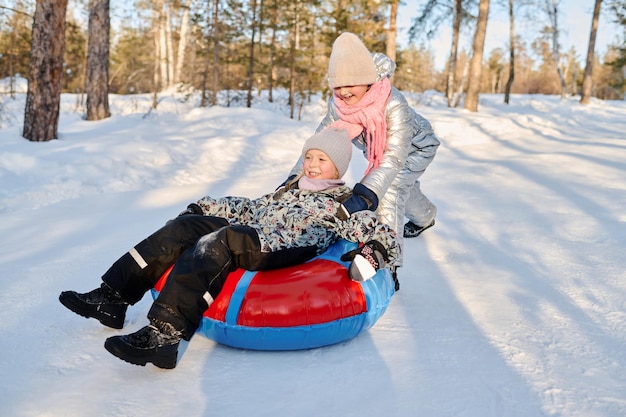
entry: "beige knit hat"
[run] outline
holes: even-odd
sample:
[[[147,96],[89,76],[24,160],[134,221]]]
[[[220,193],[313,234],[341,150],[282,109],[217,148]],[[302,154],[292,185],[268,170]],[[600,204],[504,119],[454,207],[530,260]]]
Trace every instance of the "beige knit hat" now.
[[[348,131],[345,129],[327,128],[307,139],[302,150],[303,157],[309,149],[316,149],[322,151],[329,157],[336,167],[339,174],[339,178],[343,177],[347,170],[351,159],[352,150],[352,146]]]
[[[370,53],[365,45],[355,34],[348,32],[344,32],[335,40],[329,60],[328,75],[329,86],[334,89],[338,87],[362,85],[370,85],[376,82],[377,78],[377,73],[375,64]]]

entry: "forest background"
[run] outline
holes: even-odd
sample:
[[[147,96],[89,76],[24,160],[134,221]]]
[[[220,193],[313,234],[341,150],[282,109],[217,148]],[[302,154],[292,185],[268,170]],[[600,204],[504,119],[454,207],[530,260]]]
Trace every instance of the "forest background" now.
[[[106,97],[109,93],[120,94],[154,93],[153,108],[159,104],[158,92],[171,88],[202,91],[202,105],[235,105],[245,102],[250,108],[252,95],[268,91],[268,100],[272,102],[274,88],[287,88],[294,118],[311,93],[328,92],[325,77],[328,57],[333,40],[344,30],[360,35],[370,50],[384,52],[397,62],[393,83],[400,89],[415,92],[434,90],[447,93],[449,107],[457,107],[461,100],[480,93],[505,93],[507,104],[509,94],[558,94],[562,96],[583,94],[588,74],[588,95],[603,99],[623,99],[626,91],[626,0],[586,0],[591,19],[579,27],[562,27],[563,10],[572,2],[557,0],[437,0],[411,1],[410,25],[406,36],[410,42],[398,43],[398,0],[137,0],[133,2],[114,0],[1,0],[0,5],[0,78],[26,76],[31,84],[39,88],[38,95],[50,94],[42,86],[55,80],[54,68],[48,71],[41,57],[62,50],[62,71],[59,77],[60,92],[78,93],[77,106],[83,106],[90,83],[98,83],[99,92],[93,96]],[[485,32],[491,9],[509,15],[508,46],[493,48],[483,55]],[[437,68],[431,41],[444,28],[451,28],[453,33],[449,56],[444,68]],[[619,28],[614,41],[600,54],[595,54],[595,40],[598,24]],[[560,41],[562,31],[589,31],[589,45],[574,45],[564,51]],[[62,24],[63,33],[44,46],[40,39]],[[27,133],[28,123],[36,124],[36,118],[29,118],[27,101],[24,136],[32,140]],[[105,62],[90,72],[89,55]],[[90,120],[108,117],[108,106],[105,102],[98,114]],[[42,63],[34,70],[32,61],[38,54]],[[515,31],[523,26],[525,38]],[[37,18],[36,9],[47,19]],[[62,40],[62,49],[53,46]],[[35,77],[42,77],[35,85]]]

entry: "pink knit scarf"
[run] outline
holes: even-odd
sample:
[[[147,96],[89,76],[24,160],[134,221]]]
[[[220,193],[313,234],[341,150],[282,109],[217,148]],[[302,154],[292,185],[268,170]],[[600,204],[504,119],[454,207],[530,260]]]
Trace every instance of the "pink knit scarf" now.
[[[391,83],[387,77],[373,84],[360,101],[354,105],[348,105],[342,100],[335,98],[334,101],[337,112],[340,118],[329,126],[348,130],[352,139],[357,136],[365,129],[365,141],[367,152],[368,167],[365,172],[366,176],[372,168],[377,168],[380,164],[385,149],[387,136],[387,127],[385,113],[387,103],[391,90]]]

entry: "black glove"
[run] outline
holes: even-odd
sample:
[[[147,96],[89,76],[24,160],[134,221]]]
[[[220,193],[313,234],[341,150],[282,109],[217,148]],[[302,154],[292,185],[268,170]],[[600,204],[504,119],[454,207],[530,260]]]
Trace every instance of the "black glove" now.
[[[377,241],[369,241],[362,246],[356,249],[346,253],[340,258],[343,261],[352,261],[348,273],[350,278],[355,281],[363,281],[372,278],[378,270],[382,268],[388,260],[387,252],[383,245]]]
[[[184,211],[180,212],[177,218],[181,216],[192,214],[204,215],[203,214],[202,208],[198,205],[199,204],[193,203],[188,205],[188,206]],[[171,219],[167,221],[166,220],[166,225],[170,225],[175,219]]]
[[[187,208],[178,215],[179,217],[185,215],[192,214],[203,215],[203,211],[201,207],[197,204],[195,203],[191,203],[193,204],[189,204]]]
[[[354,187],[352,192],[342,203],[337,215],[341,220],[347,220],[354,212],[366,210],[375,211],[378,205],[378,198],[374,192],[364,185],[358,182]]]

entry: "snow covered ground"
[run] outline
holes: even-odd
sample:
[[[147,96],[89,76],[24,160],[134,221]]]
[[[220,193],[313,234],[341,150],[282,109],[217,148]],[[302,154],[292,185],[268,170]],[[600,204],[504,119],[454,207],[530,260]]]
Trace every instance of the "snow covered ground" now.
[[[58,140],[34,144],[21,138],[24,95],[0,97],[0,416],[273,416],[311,416],[624,417],[626,409],[626,102],[594,102],[588,106],[550,96],[514,96],[507,107],[500,96],[482,96],[478,114],[445,107],[441,94],[410,95],[417,110],[431,121],[443,144],[423,179],[423,190],[438,206],[437,226],[405,244],[406,262],[400,273],[402,288],[375,327],[346,343],[313,350],[290,352],[256,352],[223,347],[198,335],[186,346],[176,370],[132,366],[110,355],[102,346],[106,337],[131,332],[145,325],[150,295],[129,310],[125,331],[113,330],[69,312],[57,300],[61,290],[91,291],[111,262],[203,194],[257,196],[278,186],[294,163],[304,140],[312,133],[326,108],[318,96],[303,108],[303,121],[288,119],[284,98],[273,106],[259,98],[251,109],[236,107],[198,108],[196,97],[164,93],[158,109],[148,114],[150,96],[111,96],[112,118],[96,122],[83,121],[75,95],[64,95]],[[357,181],[366,164],[355,151],[348,182]]]

